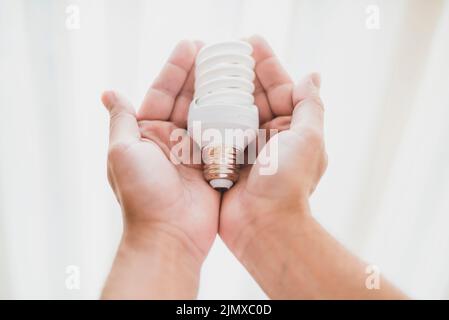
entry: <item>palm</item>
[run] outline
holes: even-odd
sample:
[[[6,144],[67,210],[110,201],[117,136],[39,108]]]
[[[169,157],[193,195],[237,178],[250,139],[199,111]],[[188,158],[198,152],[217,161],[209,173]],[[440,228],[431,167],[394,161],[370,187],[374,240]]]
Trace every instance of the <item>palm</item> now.
[[[270,175],[263,175],[259,169],[260,163],[256,161],[255,165],[243,167],[239,180],[233,189],[226,193],[223,199],[220,215],[220,234],[228,246],[237,254],[236,250],[244,248],[243,238],[249,239],[256,230],[261,230],[281,220],[279,216],[280,212],[273,212],[273,208],[285,208],[287,213],[293,208],[284,206],[301,206],[314,189],[326,167],[327,161],[322,141],[322,105],[319,99],[319,75],[312,75],[308,77],[301,83],[294,85],[266,42],[258,37],[254,37],[249,40],[253,46],[256,63],[256,83],[255,102],[259,109],[262,127],[266,129],[275,129],[279,132],[269,140],[267,147],[277,153],[277,169]]]
[[[268,44],[260,37],[253,37],[249,40],[253,47],[253,55],[256,62],[255,103],[259,109],[261,128],[268,129],[274,129],[282,131],[278,136],[280,156],[283,150],[288,151],[289,137],[288,131],[284,131],[289,129],[293,107],[292,93],[293,89],[293,83],[288,75],[279,63]],[[278,176],[283,175],[286,170],[278,170],[275,176],[260,175],[257,164],[243,167],[238,181],[235,186],[224,195],[220,215],[220,234],[228,245],[232,246],[245,231],[246,226],[250,224],[256,217],[248,215],[241,216],[240,212],[246,212],[245,208],[263,208],[263,203],[267,196],[273,196],[276,191],[281,192],[282,185],[278,185],[284,180]],[[286,159],[279,159],[279,164],[286,168],[290,165]]]
[[[274,175],[262,175],[257,160],[255,165],[245,165],[241,170],[239,179],[235,186],[224,195],[221,210],[220,223],[221,233],[228,245],[233,246],[235,242],[239,241],[239,236],[243,234],[247,225],[250,225],[256,218],[263,223],[264,215],[263,211],[266,203],[274,200],[279,199],[288,194],[289,190],[285,190],[284,183],[291,176],[291,172],[298,172],[292,168],[297,168],[301,165],[295,161],[295,157],[288,154],[290,149],[291,137],[289,137],[291,133],[287,130],[279,133],[277,137],[279,155],[278,164],[279,166]],[[242,215],[241,212],[248,212],[247,208],[252,208],[253,215]],[[286,119],[274,119],[276,123],[280,120],[285,123]],[[278,130],[283,130],[283,126],[278,126]],[[274,141],[269,141],[268,146]]]
[[[134,156],[138,163],[130,164],[130,170],[141,170],[136,175],[136,181],[142,180],[135,190],[142,190],[142,208],[150,208],[151,212],[148,217],[141,217],[160,221],[175,226],[186,233],[197,245],[203,252],[207,252],[217,232],[219,204],[220,198],[219,193],[212,189],[204,180],[201,168],[181,164],[177,165],[173,164],[168,153],[171,146],[167,142],[170,138],[164,135],[176,127],[172,122],[152,121],[142,121],[140,125],[140,131],[144,141],[140,142]]]
[[[220,195],[205,182],[200,168],[182,165],[176,165],[170,161],[170,151],[173,143],[169,137],[176,128],[186,128],[188,109],[193,96],[194,86],[194,61],[200,45],[196,43],[185,41],[180,43],[173,52],[168,62],[147,93],[140,109],[136,116],[131,107],[117,108],[109,101],[104,101],[110,110],[111,120],[121,124],[116,128],[111,127],[111,141],[116,142],[118,148],[111,144],[111,156],[118,158],[109,162],[114,164],[115,180],[121,177],[124,181],[115,183],[112,176],[112,185],[121,190],[115,190],[122,205],[129,208],[130,220],[140,222],[161,223],[177,229],[190,238],[205,256],[212,243],[220,224],[220,234],[228,245],[244,232],[245,228],[255,216],[240,214],[250,207],[257,212],[259,208],[263,209],[267,196],[283,192],[282,183],[291,176],[290,172],[308,164],[300,154],[291,154],[293,142],[296,151],[301,150],[304,138],[289,130],[294,104],[301,100],[301,92],[293,91],[293,82],[281,66],[266,42],[257,36],[249,39],[254,49],[253,56],[256,61],[255,102],[259,110],[260,122],[264,128],[284,131],[278,134],[280,157],[280,167],[275,176],[261,176],[256,165],[242,168],[240,178],[234,187],[223,196],[219,224]]]
[[[193,42],[183,41],[176,47],[165,66],[148,91],[136,116],[132,107],[121,99],[121,106],[111,102],[108,96],[104,96],[104,104],[109,107],[111,115],[111,126],[109,171],[111,182],[127,216],[126,222],[141,226],[158,224],[167,230],[171,229],[177,236],[187,237],[205,257],[217,233],[220,195],[205,182],[200,169],[172,163],[170,155],[171,146],[170,136],[174,129],[186,127],[188,108],[192,98],[194,77],[193,70],[194,61],[200,45]]]

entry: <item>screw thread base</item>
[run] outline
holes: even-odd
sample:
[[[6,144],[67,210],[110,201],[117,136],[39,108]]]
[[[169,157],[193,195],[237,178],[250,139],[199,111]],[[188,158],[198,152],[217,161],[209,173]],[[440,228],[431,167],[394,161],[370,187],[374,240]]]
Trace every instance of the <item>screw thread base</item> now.
[[[238,149],[228,146],[207,146],[202,149],[203,169],[203,174],[205,179],[216,189],[228,189],[238,180],[239,174],[239,164],[237,164]]]

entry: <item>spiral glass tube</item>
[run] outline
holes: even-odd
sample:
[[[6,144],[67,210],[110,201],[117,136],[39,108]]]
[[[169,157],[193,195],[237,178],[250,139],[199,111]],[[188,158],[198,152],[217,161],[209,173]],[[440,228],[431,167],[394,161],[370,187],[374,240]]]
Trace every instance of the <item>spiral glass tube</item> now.
[[[251,55],[252,51],[251,45],[243,41],[228,41],[214,44],[203,47],[197,55],[195,67],[195,93],[189,112],[189,128],[193,121],[200,121],[203,130],[214,129],[226,136],[226,130],[249,130],[256,131],[258,127],[258,111],[253,98],[254,86],[253,82],[255,75],[254,70],[255,62]],[[238,180],[239,166],[237,159],[244,150],[248,142],[240,143],[227,141],[223,138],[220,143],[201,140],[197,143],[201,144],[204,176],[211,186],[218,189],[228,189]]]

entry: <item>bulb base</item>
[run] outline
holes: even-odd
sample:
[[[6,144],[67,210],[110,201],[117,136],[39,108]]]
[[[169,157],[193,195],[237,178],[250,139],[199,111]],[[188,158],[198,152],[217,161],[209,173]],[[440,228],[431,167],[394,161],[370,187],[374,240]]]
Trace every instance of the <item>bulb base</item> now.
[[[237,160],[239,150],[236,148],[228,146],[207,146],[202,149],[203,169],[203,173],[204,177],[214,189],[225,191],[231,188],[238,179],[239,175],[239,169],[240,167]]]

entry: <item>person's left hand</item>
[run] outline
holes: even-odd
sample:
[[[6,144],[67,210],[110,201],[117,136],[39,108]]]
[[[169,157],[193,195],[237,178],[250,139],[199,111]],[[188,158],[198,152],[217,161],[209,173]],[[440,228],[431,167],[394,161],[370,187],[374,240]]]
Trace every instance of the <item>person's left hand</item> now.
[[[259,156],[255,164],[242,166],[239,179],[235,185],[223,195],[220,213],[220,227],[219,234],[230,250],[239,258],[243,255],[243,251],[249,241],[260,241],[259,237],[254,235],[271,227],[294,213],[295,217],[307,211],[309,197],[318,183],[327,166],[327,157],[324,146],[323,133],[323,117],[324,109],[319,95],[320,79],[319,74],[311,74],[302,81],[295,85],[267,42],[259,36],[253,36],[248,40],[253,48],[253,56],[256,62],[255,70],[256,76],[255,84],[256,88],[254,95],[256,104],[259,110],[261,128],[278,130],[277,134],[272,137],[265,146],[273,156],[271,160],[276,160],[277,166],[275,172],[269,175],[262,175],[260,171],[263,161],[259,161]]]

